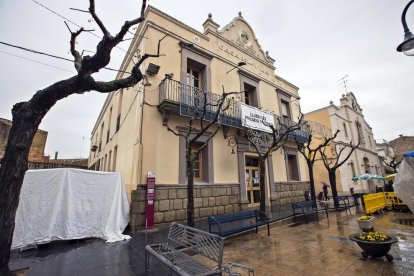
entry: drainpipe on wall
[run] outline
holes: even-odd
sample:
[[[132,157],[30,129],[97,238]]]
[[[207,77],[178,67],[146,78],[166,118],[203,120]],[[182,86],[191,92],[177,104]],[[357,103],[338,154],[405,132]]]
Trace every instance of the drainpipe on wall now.
[[[141,111],[140,126],[139,145],[138,167],[138,176],[137,181],[139,182],[136,184],[142,184],[143,168],[143,121],[144,117],[145,97],[145,89],[148,84],[148,78],[145,74],[144,77],[143,75],[144,79],[142,94],[143,93],[141,104]]]

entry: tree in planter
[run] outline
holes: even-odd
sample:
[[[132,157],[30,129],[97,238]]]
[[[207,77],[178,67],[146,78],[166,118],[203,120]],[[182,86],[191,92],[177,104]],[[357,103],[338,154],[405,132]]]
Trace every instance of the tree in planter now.
[[[306,161],[308,169],[310,181],[311,195],[311,199],[314,200],[316,199],[316,194],[315,189],[313,168],[316,156],[318,152],[326,147],[338,136],[339,130],[336,131],[333,136],[329,137],[323,137],[314,139],[315,135],[315,131],[310,127],[307,136],[307,142],[304,143],[303,140],[295,139],[298,151],[302,154]],[[318,144],[318,140],[320,143]]]
[[[167,130],[171,132],[175,135],[184,138],[185,142],[186,151],[185,155],[186,161],[187,191],[187,225],[194,228],[194,164],[202,152],[208,145],[211,139],[217,134],[221,127],[220,119],[223,114],[232,104],[233,99],[227,98],[231,95],[240,93],[242,92],[224,92],[224,88],[221,96],[196,89],[191,87],[187,92],[185,88],[181,93],[181,104],[185,106],[185,113],[189,118],[187,124],[183,125],[186,131],[177,131],[173,129],[167,124]],[[201,143],[200,139],[203,136],[208,136]],[[211,133],[209,130],[213,130]]]
[[[337,191],[336,182],[336,173],[337,169],[343,165],[350,157],[353,152],[358,148],[361,142],[361,138],[358,136],[358,141],[355,145],[351,140],[349,143],[337,142],[331,139],[328,145],[320,149],[319,151],[322,160],[325,167],[328,171],[329,180],[332,191],[332,195],[334,199],[334,203],[335,209],[339,209],[339,203],[336,199],[338,195]],[[328,155],[326,151],[328,149],[332,150],[331,155]],[[336,134],[339,132],[337,130]]]
[[[265,184],[266,167],[265,163],[267,159],[273,152],[277,150],[284,145],[290,136],[291,135],[297,135],[293,132],[300,130],[302,125],[302,120],[303,116],[301,115],[298,123],[294,122],[282,117],[276,117],[276,125],[271,124],[266,122],[261,122],[265,125],[271,129],[271,133],[262,132],[252,129],[246,128],[244,132],[244,136],[250,143],[253,147],[259,158],[259,168],[260,172],[259,176],[260,190],[260,212],[266,212],[265,199],[266,199]]]
[[[74,58],[74,65],[77,71],[76,75],[68,79],[59,81],[44,89],[37,91],[29,101],[15,104],[12,110],[12,125],[0,169],[0,275],[11,275],[8,265],[15,221],[15,216],[19,201],[19,197],[25,173],[28,167],[28,154],[35,134],[41,121],[50,109],[60,100],[74,94],[80,94],[92,91],[106,93],[133,86],[142,80],[143,76],[139,68],[144,61],[150,57],[160,57],[160,39],[157,54],[144,54],[133,67],[129,77],[106,82],[95,81],[92,75],[109,64],[112,50],[122,41],[129,28],[145,20],[144,14],[147,0],[143,0],[139,17],[130,21],[126,21],[117,34],[112,36],[96,13],[94,0],[89,0],[89,12],[103,33],[103,37],[97,46],[96,53],[92,56],[83,56],[75,49],[76,39],[81,33],[87,31],[82,28],[75,32],[71,31],[70,51]]]

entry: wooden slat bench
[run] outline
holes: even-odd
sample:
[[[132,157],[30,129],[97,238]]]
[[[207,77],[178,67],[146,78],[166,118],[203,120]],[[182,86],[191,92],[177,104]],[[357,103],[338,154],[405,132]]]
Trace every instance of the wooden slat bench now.
[[[249,210],[245,211],[212,216],[208,218],[209,228],[209,232],[216,234],[223,237],[229,235],[234,234],[248,230],[255,229],[257,234],[259,226],[267,224],[268,235],[270,235],[269,221],[265,213],[257,210]]]
[[[328,210],[327,205],[323,202],[314,200],[310,200],[310,201],[299,202],[293,203],[291,204],[294,218],[294,221],[296,221],[296,215],[302,214],[304,216],[307,223],[309,222],[307,216],[310,214],[316,214],[317,219],[319,222],[318,212],[324,210],[325,210],[328,221],[329,221]]]

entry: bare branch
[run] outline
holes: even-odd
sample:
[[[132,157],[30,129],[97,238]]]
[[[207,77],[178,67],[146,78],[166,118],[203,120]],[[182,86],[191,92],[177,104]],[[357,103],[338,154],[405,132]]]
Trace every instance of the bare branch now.
[[[203,150],[203,149],[207,147],[209,142],[217,133],[220,129],[220,126],[217,126],[216,130],[210,135],[209,136],[205,142],[204,141],[203,145],[198,148],[197,153],[197,154]]]
[[[112,39],[112,43],[114,43],[116,44],[120,42],[128,31],[130,27],[137,24],[141,22],[145,19],[145,11],[147,0],[143,0],[142,3],[140,17],[130,21],[126,21],[117,35]]]
[[[97,15],[95,11],[95,0],[90,0],[90,4],[89,11],[92,16],[98,25],[100,29],[101,29],[103,33],[105,38],[110,38],[111,36],[107,29],[106,28],[103,23]]]
[[[352,140],[350,143],[350,150],[348,154],[337,166],[337,168],[341,166],[349,159],[351,155],[359,146],[361,142],[361,140],[359,136],[358,139],[358,143],[355,145],[352,144]],[[339,156],[338,159],[339,161]]]
[[[174,130],[169,127],[168,122],[167,124],[166,127],[167,125],[167,130],[171,132],[175,135],[178,136],[186,138],[185,137],[185,136],[179,132],[174,131]]]
[[[144,54],[138,62],[133,66],[135,67],[139,67],[147,58],[154,57],[160,57],[160,47],[162,40],[163,40],[169,35],[167,34],[158,41],[157,52],[156,54]]]
[[[70,51],[75,60],[74,61],[75,69],[79,72],[81,67],[82,61],[82,55],[75,49],[76,45],[76,38],[84,31],[83,27],[76,32],[72,32],[65,20],[64,22],[71,34],[70,45]]]
[[[158,42],[157,54],[150,54],[152,55],[146,54],[138,63],[133,66],[130,76],[122,79],[118,79],[113,81],[107,82],[103,82],[95,81],[92,79],[93,81],[90,89],[98,92],[105,93],[111,92],[123,88],[130,87],[136,84],[144,78],[139,68],[140,64],[147,58],[151,56],[154,57],[159,57],[160,45],[161,41],[167,36],[162,37]]]
[[[72,10],[78,11],[86,13],[89,13],[89,11],[85,10],[83,10],[75,8],[69,8]]]

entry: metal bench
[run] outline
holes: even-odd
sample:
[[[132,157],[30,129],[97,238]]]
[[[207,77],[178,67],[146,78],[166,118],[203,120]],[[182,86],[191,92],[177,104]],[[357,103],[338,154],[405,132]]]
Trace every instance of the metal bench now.
[[[338,202],[338,206],[339,210],[345,210],[346,214],[348,214],[348,210],[351,215],[351,207],[356,206],[351,204],[349,200],[348,196],[339,196],[334,199]]]
[[[270,233],[269,222],[266,214],[258,210],[249,210],[240,212],[225,214],[212,216],[208,218],[209,228],[209,232],[216,234],[222,237],[253,229],[255,229],[257,234],[258,227],[267,224],[268,235],[269,237]]]
[[[328,209],[325,203],[320,201],[312,200],[311,201],[307,201],[301,202],[291,203],[294,219],[295,223],[296,221],[296,215],[302,214],[305,218],[307,224],[308,222],[308,214],[316,214],[317,219],[319,222],[319,217],[318,215],[319,211],[325,210],[328,221],[329,223]]]
[[[230,275],[240,275],[232,269],[235,267],[248,270],[249,275],[254,275],[254,270],[248,266],[236,263],[228,263],[223,266],[222,264],[224,245],[224,238],[193,228],[173,222],[170,226],[167,243],[146,245],[146,258],[145,271],[148,276],[150,263],[150,256],[156,257],[160,261],[169,267],[173,271],[179,275],[187,276],[222,275],[222,272],[226,272]]]

